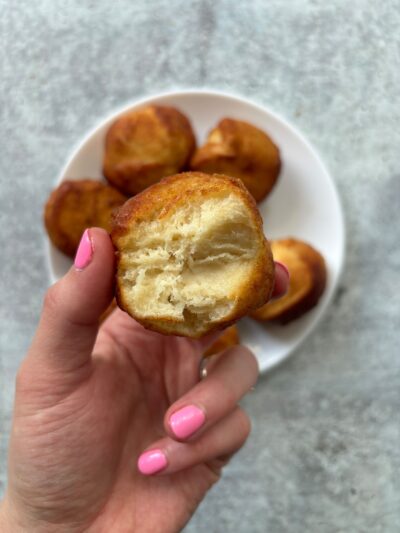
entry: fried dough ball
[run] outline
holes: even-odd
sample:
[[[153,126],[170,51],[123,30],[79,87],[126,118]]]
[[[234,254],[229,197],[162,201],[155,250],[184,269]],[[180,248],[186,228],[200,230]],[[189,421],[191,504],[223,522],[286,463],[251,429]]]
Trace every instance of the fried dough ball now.
[[[209,173],[221,173],[241,179],[256,201],[260,202],[269,194],[276,182],[281,168],[281,163],[279,149],[265,132],[246,122],[232,119],[226,118],[219,122],[209,134],[205,144],[196,150],[190,165],[192,169]]]
[[[116,120],[111,126],[106,135],[104,160],[103,161],[103,172],[108,181],[126,195],[131,196],[142,191],[162,178],[177,173],[187,165],[195,148],[195,139],[190,122],[184,114],[172,107],[152,105],[128,112]]]
[[[281,298],[270,302],[250,314],[252,317],[263,321],[276,320],[283,324],[298,318],[311,309],[316,306],[325,288],[327,276],[325,262],[321,254],[310,245],[297,239],[289,238],[271,242],[271,247],[273,254],[274,260],[282,263],[289,269],[290,279],[288,292]]]
[[[240,339],[238,329],[236,324],[225,329],[221,336],[204,352],[204,357],[208,357],[222,352],[228,348],[240,344]]]
[[[129,200],[116,215],[111,234],[116,251],[117,261],[116,287],[118,305],[147,328],[162,333],[198,338],[210,332],[227,326],[268,300],[274,283],[274,266],[270,248],[263,234],[262,220],[253,199],[240,181],[226,176],[214,176],[196,172],[188,172],[166,178]]]
[[[114,188],[99,181],[88,179],[80,180],[66,180],[50,194],[45,206],[44,217],[45,226],[51,242],[60,250],[71,257],[75,255],[82,234],[86,228],[93,226],[101,227],[109,232],[111,225],[111,213],[125,202],[127,198]]]

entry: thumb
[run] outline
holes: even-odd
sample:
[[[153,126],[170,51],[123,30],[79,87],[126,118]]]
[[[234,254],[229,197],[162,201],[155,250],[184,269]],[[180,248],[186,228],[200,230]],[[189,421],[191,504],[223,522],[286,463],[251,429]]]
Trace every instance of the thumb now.
[[[59,281],[49,288],[45,296],[43,309],[37,331],[28,354],[27,359],[45,371],[70,372],[83,367],[91,361],[91,354],[98,330],[99,317],[111,302],[113,295],[114,261],[114,250],[109,236],[103,229],[93,228],[84,232],[76,255],[74,264],[66,275]]]

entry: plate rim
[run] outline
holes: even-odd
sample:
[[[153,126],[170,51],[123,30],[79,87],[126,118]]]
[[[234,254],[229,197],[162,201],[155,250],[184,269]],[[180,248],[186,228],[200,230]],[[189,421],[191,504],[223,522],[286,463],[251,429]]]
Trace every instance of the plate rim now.
[[[259,361],[260,373],[264,374],[274,369],[292,356],[315,330],[326,314],[331,305],[343,274],[346,257],[346,250],[347,240],[345,215],[337,184],[317,150],[300,130],[277,112],[262,104],[236,93],[223,90],[207,88],[187,88],[185,89],[175,89],[159,92],[152,95],[144,95],[134,100],[122,104],[96,122],[96,124],[72,146],[69,154],[54,183],[57,187],[65,178],[66,171],[78,153],[95,134],[109,122],[116,119],[120,115],[134,108],[151,103],[155,100],[171,97],[181,97],[186,95],[217,97],[247,105],[260,112],[269,114],[274,120],[279,122],[301,141],[312,155],[324,173],[330,184],[336,201],[340,218],[340,228],[341,242],[339,260],[335,283],[330,294],[323,303],[323,307],[319,309],[319,315],[317,319],[306,326],[294,344],[284,356],[278,357],[265,367],[261,367]],[[51,244],[47,236],[45,240],[45,252],[47,272],[51,284],[56,282],[59,278],[54,274],[51,258]]]

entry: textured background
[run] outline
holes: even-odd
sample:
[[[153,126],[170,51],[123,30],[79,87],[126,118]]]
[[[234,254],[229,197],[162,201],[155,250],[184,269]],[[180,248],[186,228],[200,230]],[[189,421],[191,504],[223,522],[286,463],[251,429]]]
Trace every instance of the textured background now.
[[[335,178],[344,203],[348,229],[347,265],[336,300],[320,327],[288,363],[260,381],[256,391],[245,400],[255,426],[247,446],[231,464],[187,528],[187,533],[236,532],[267,533],[400,532],[400,320],[399,316],[400,152],[400,6],[397,0],[309,0],[265,1],[113,0],[82,1],[74,0],[0,0],[0,207],[2,259],[0,266],[0,495],[5,489],[7,436],[10,425],[14,376],[35,328],[47,282],[41,221],[42,204],[73,145],[99,120],[115,108],[138,97],[173,88],[204,87],[228,90],[265,104],[295,123],[318,148]]]

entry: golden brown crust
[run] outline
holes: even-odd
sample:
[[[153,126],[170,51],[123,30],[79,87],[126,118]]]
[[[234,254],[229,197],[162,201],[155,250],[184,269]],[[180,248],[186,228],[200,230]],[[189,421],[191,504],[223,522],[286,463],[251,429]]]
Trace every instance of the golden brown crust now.
[[[228,348],[236,345],[240,344],[240,339],[238,329],[236,324],[225,329],[221,336],[204,352],[204,357],[208,357],[222,352]]]
[[[257,320],[266,321],[275,320],[283,324],[287,323],[301,316],[311,309],[316,306],[325,288],[327,275],[325,262],[321,254],[314,248],[306,242],[292,238],[288,238],[271,242],[274,260],[284,263],[288,268],[290,275],[290,280],[288,293],[280,299],[270,302],[250,314]]]
[[[194,338],[202,336],[209,332],[225,328],[267,301],[272,293],[274,278],[274,265],[269,245],[263,234],[262,220],[255,202],[240,180],[222,175],[210,175],[199,172],[187,172],[166,178],[127,201],[115,215],[111,235],[116,251],[117,270],[116,285],[116,298],[120,307],[147,328],[165,334],[190,336]],[[205,198],[216,197],[225,197],[229,194],[236,194],[247,207],[257,232],[258,245],[257,254],[252,261],[252,274],[243,284],[232,313],[207,325],[207,329],[197,333],[190,325],[191,319],[195,325],[196,317],[187,316],[188,333],[182,332],[181,322],[170,316],[159,317],[155,320],[138,315],[126,300],[119,275],[121,259],[125,251],[121,245],[123,237],[129,234],[133,226],[142,222],[156,219],[160,221],[166,220],[181,207],[195,204]]]
[[[256,201],[260,202],[269,194],[276,182],[281,168],[281,162],[278,148],[267,134],[254,126],[243,121],[226,118],[219,122],[215,128],[211,131],[204,145],[196,150],[190,164],[192,169],[209,173],[217,173],[224,174],[241,179]]]
[[[195,148],[195,137],[190,123],[185,115],[173,107],[159,106],[153,105],[131,111],[123,115],[112,124],[107,133],[105,143],[105,151],[103,163],[103,172],[108,181],[114,186],[128,196],[132,196],[158,181],[162,178],[177,173],[186,166]]]
[[[88,179],[81,180],[66,180],[58,187],[52,191],[46,203],[44,213],[44,223],[50,239],[57,248],[66,254],[73,257],[79,244],[82,233],[86,228],[95,226],[103,228],[108,232],[111,227],[111,213],[126,201],[126,197],[112,187],[99,181]]]

